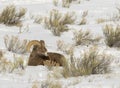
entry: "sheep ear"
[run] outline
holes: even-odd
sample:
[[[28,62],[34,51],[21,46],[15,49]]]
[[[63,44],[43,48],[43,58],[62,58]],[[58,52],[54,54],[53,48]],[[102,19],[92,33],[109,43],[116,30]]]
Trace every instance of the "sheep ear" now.
[[[45,44],[44,40],[40,40],[41,46],[44,46],[45,48]]]

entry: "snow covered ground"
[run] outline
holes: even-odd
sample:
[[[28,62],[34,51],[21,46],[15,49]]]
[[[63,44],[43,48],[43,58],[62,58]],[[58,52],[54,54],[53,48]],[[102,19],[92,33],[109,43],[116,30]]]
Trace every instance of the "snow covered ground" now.
[[[60,4],[56,7],[53,5],[52,0],[0,0],[0,11],[6,6],[10,4],[14,4],[18,7],[23,7],[27,9],[27,13],[23,22],[23,26],[24,28],[28,28],[29,30],[28,32],[26,31],[20,34],[19,31],[19,27],[11,26],[10,27],[3,24],[0,24],[0,40],[1,38],[0,45],[0,49],[4,51],[6,51],[5,56],[6,58],[13,59],[13,53],[7,51],[4,43],[4,39],[3,39],[5,35],[13,35],[17,36],[21,39],[36,40],[45,40],[48,51],[63,53],[63,52],[57,50],[56,41],[58,40],[62,40],[66,42],[67,43],[73,44],[73,35],[72,33],[74,30],[87,29],[92,31],[93,35],[99,35],[103,36],[102,30],[103,26],[107,23],[111,23],[113,24],[114,23],[110,21],[103,23],[98,24],[96,21],[98,18],[109,19],[115,14],[119,13],[116,9],[116,6],[120,5],[120,0],[82,0],[80,4],[72,3],[70,7],[71,8],[63,8]],[[111,65],[112,67],[112,72],[108,74],[104,74],[96,75],[85,76],[73,77],[65,79],[63,78],[59,80],[62,84],[63,88],[120,88],[120,52],[118,49],[112,48],[106,48],[106,45],[102,44],[104,45],[100,45],[101,50],[104,50],[111,55],[115,57]],[[33,14],[39,14],[43,16],[47,16],[52,9],[57,9],[62,12],[75,12],[75,16],[76,14],[78,22],[82,12],[87,11],[88,11],[87,21],[87,25],[79,25],[73,24],[75,25],[70,25],[71,30],[67,32],[64,32],[60,37],[56,36],[53,35],[50,31],[51,30],[47,30],[40,24],[34,23],[30,16]],[[42,81],[46,80],[48,75],[51,72],[44,66],[38,66],[34,67],[30,66],[27,66],[25,70],[21,72],[9,73],[0,73],[0,88],[32,88],[33,83],[37,81],[39,84]],[[79,56],[78,53],[84,49],[80,46],[81,47],[76,47],[76,51],[74,55]],[[26,57],[25,58],[29,56],[29,54],[28,54],[24,56]],[[59,1],[61,5],[61,0],[59,0]],[[120,24],[120,22],[117,23]]]

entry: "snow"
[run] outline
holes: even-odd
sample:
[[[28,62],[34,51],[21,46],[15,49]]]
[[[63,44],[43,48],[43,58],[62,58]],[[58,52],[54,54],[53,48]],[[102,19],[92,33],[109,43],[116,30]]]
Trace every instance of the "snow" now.
[[[73,36],[72,32],[75,30],[81,30],[79,29],[90,30],[93,34],[94,35],[99,35],[103,37],[102,29],[106,22],[105,23],[97,24],[96,21],[99,17],[100,18],[110,19],[113,15],[118,13],[115,6],[120,5],[120,0],[82,0],[81,4],[72,3],[70,7],[71,8],[62,8],[61,4],[61,0],[59,0],[60,3],[58,7],[55,7],[52,2],[52,0],[0,0],[0,12],[6,5],[10,4],[14,4],[18,7],[23,7],[27,9],[27,13],[23,22],[24,27],[23,30],[28,27],[29,30],[24,32],[20,34],[19,31],[19,27],[11,26],[10,27],[3,24],[0,24],[0,40],[1,38],[0,45],[0,49],[4,51],[5,53],[5,57],[11,60],[13,60],[13,54],[15,53],[7,51],[5,46],[4,43],[4,39],[3,39],[5,35],[13,35],[17,36],[21,39],[36,40],[43,40],[46,42],[46,46],[48,50],[49,51],[63,53],[63,52],[57,50],[56,41],[58,40],[62,40],[66,42],[66,43],[70,43],[73,44]],[[120,52],[118,49],[114,48],[110,48],[106,47],[106,45],[102,44],[104,45],[100,45],[101,49],[101,51],[105,50],[105,52],[115,57],[113,60],[112,65],[111,63],[112,72],[108,74],[102,74],[86,76],[75,77],[66,79],[59,79],[62,84],[63,88],[120,88]],[[87,25],[79,25],[73,24],[75,25],[69,25],[69,28],[71,28],[71,30],[67,32],[64,32],[60,37],[56,36],[55,36],[48,30],[43,27],[43,25],[34,23],[32,19],[31,21],[30,15],[39,14],[43,16],[48,16],[49,12],[53,9],[57,9],[63,13],[68,12],[75,12],[75,15],[77,15],[77,20],[79,21],[82,12],[87,11],[88,11],[87,21]],[[12,73],[0,73],[0,88],[32,88],[33,82],[36,81],[40,82],[46,80],[48,75],[51,72],[44,66],[27,66],[25,70]],[[79,53],[85,49],[86,49],[86,46],[77,46],[75,50],[74,55],[79,57]],[[26,65],[29,55],[29,54],[25,55],[24,54],[25,59],[25,63]],[[109,22],[107,23],[111,23],[113,22]],[[74,81],[79,80],[76,82]]]

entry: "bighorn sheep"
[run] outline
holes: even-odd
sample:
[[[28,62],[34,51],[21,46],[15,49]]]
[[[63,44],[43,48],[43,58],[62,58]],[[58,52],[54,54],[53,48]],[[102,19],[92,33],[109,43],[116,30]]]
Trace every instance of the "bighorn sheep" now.
[[[28,65],[32,66],[43,65],[44,65],[44,61],[48,60],[53,61],[57,63],[61,66],[64,66],[65,61],[65,57],[61,54],[52,52],[47,52],[47,49],[46,49],[44,40],[39,40],[41,41],[35,40],[33,40],[29,42],[27,46],[27,50],[30,51],[31,46],[33,46],[33,49],[29,57]]]

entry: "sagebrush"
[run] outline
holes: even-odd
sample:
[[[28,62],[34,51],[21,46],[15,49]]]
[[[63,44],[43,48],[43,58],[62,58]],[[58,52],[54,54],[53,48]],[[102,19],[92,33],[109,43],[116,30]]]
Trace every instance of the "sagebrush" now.
[[[4,8],[2,12],[0,14],[0,23],[2,23],[8,25],[16,25],[20,23],[22,18],[23,18],[26,12],[26,9],[24,8],[20,8],[18,11],[15,5],[8,5],[8,6]]]
[[[117,22],[115,21],[120,21],[120,6],[116,7],[116,8],[118,12],[119,13],[113,14],[113,18],[112,16],[111,21]]]
[[[62,0],[62,7],[63,7],[69,8],[70,6],[70,2],[71,4],[72,0]]]
[[[58,6],[58,0],[53,0],[53,4],[54,6]]]
[[[48,66],[46,67],[50,70],[55,66],[59,67],[60,65],[60,64],[54,61],[50,60],[47,60],[43,62],[45,66]]]
[[[82,2],[80,1],[82,0],[62,0],[62,7],[69,8],[71,3],[74,1],[76,1],[78,3]]]
[[[31,19],[33,19],[35,23],[41,24],[43,22],[44,18],[44,17],[38,14],[39,15],[33,15],[32,14]]]
[[[86,18],[88,14],[88,11],[84,11],[82,14],[81,19],[79,23],[79,25],[85,25],[87,22],[87,18]]]
[[[87,31],[81,30],[77,31],[74,31],[73,34],[73,40],[74,40],[76,45],[80,45],[93,44],[99,42],[101,38],[100,36],[94,37],[91,33],[90,31],[86,30]]]
[[[5,46],[9,52],[10,51],[17,53],[23,54],[27,52],[26,45],[27,47],[28,41],[29,40],[24,39],[26,40],[21,40],[16,36],[10,36],[6,35],[4,38],[4,42]]]
[[[96,21],[98,24],[106,22],[107,20],[103,18],[98,18]]]
[[[35,81],[33,82],[33,84],[32,84],[32,88],[62,88],[62,86],[59,81],[51,80],[51,79],[48,79],[48,80],[42,81],[43,82]],[[49,80],[49,81],[48,81]]]
[[[74,47],[75,49],[74,45],[70,44],[66,44],[64,41],[60,40],[58,40],[57,43],[57,50],[59,50],[67,54],[67,55],[71,55],[69,56],[73,55],[74,51]]]
[[[103,28],[103,33],[105,37],[105,43],[110,47],[120,47],[120,25],[117,25],[115,28],[113,25],[109,24],[110,25],[105,25],[104,30]]]
[[[68,24],[73,24],[75,20],[75,17],[73,13],[68,13],[68,12],[65,14],[64,15],[57,10],[53,10],[50,12],[50,16],[45,18],[44,23],[45,23],[45,27],[51,30],[54,35],[56,36],[60,36],[62,32],[68,31],[69,29],[67,25]]]
[[[12,61],[7,58],[6,59],[2,51],[0,51],[1,56],[0,57],[0,72],[4,73],[8,73],[6,72],[10,73],[15,71],[16,70],[20,70],[20,71],[25,69],[24,63],[24,59],[21,57],[12,57],[15,59]]]
[[[105,53],[99,54],[99,52],[95,46],[94,47],[90,47],[89,49],[84,51],[83,56],[82,54],[81,58],[77,58],[73,57],[70,58],[70,62],[66,63],[66,66],[64,68],[63,73],[62,73],[64,77],[72,77],[81,76],[93,74],[102,74],[110,72],[110,66],[109,68],[110,62],[110,57],[107,56],[109,55],[103,54]]]

